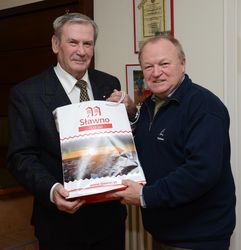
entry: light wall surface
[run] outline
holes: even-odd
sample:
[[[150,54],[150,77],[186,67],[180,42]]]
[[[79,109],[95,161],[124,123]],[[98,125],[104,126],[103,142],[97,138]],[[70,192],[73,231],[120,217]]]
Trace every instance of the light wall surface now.
[[[194,81],[206,87],[215,92],[218,96],[223,97],[223,28],[223,3],[219,0],[184,0],[180,1],[176,0],[174,3],[174,35],[182,43],[187,59],[187,72]],[[96,51],[95,64],[98,69],[114,74],[120,79],[123,89],[125,89],[126,80],[125,77],[125,64],[133,64],[138,63],[137,54],[134,53],[134,39],[133,16],[133,11],[132,0],[94,0],[94,17],[100,29],[96,47]]]
[[[102,1],[94,0],[94,18],[97,23],[99,27],[99,35],[96,46],[95,61],[95,65],[97,69],[101,70],[106,71],[117,76],[121,82],[123,88],[125,91],[125,64],[134,64],[138,63],[137,54],[134,53],[134,36],[133,17],[132,0],[100,0]]]

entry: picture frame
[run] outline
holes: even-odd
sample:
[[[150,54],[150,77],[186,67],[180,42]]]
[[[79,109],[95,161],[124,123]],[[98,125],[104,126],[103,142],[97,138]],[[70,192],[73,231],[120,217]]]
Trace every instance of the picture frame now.
[[[158,34],[163,33],[170,33],[174,36],[174,21],[173,0],[133,0],[133,11],[134,33],[134,50],[137,54],[141,45],[145,40]]]
[[[125,65],[126,77],[126,91],[127,93],[137,106],[141,106],[141,105],[147,96],[149,96],[151,93],[148,88],[144,81],[143,74],[140,64],[127,64]]]

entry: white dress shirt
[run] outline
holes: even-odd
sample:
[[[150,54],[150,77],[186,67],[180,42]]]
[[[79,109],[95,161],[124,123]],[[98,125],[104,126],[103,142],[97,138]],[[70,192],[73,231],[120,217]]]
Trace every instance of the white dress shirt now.
[[[76,79],[62,68],[59,63],[54,67],[54,70],[65,91],[69,98],[72,104],[73,103],[78,103],[79,101],[80,92],[80,88],[75,86],[77,79]],[[85,74],[81,79],[87,82],[87,89],[90,100],[94,100],[93,93],[90,82],[88,72],[87,70]]]

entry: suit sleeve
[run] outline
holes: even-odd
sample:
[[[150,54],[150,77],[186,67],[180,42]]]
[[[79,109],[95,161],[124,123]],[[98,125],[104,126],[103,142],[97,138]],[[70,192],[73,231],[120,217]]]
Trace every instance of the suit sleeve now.
[[[35,195],[38,200],[47,204],[51,204],[49,198],[49,193],[52,186],[56,181],[56,180],[47,169],[47,166],[43,162],[43,154],[41,149],[39,133],[36,126],[36,118],[31,107],[35,105],[29,102],[29,96],[19,88],[14,87],[11,92],[10,97],[9,112],[8,116],[9,120],[9,126],[10,136],[7,163],[9,169],[16,178],[18,182],[26,188],[30,192]]]

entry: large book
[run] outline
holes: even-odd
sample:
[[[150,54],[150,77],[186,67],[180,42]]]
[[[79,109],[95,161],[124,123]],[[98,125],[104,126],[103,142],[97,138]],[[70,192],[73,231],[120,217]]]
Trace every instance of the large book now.
[[[141,183],[145,183],[145,178],[138,157],[135,146],[132,132],[124,104],[104,101],[88,101],[57,108],[54,113],[56,123],[59,133],[62,158],[63,178],[64,187],[69,191],[69,198],[79,197],[87,202],[96,202],[108,200],[106,194],[115,190],[120,190],[126,188],[122,183],[122,179],[129,179]]]

